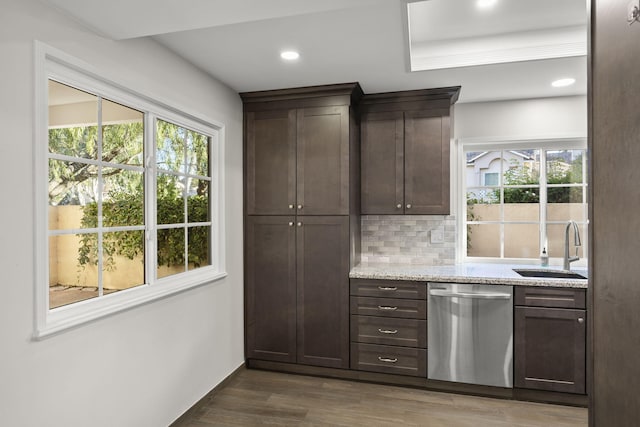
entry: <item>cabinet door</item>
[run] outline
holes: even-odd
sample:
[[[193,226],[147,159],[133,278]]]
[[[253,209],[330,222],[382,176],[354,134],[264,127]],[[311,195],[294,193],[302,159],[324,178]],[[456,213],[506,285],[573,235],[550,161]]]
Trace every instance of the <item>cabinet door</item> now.
[[[361,197],[363,214],[402,214],[404,210],[404,121],[402,112],[382,112],[363,115],[361,123],[361,145],[362,193]]]
[[[405,113],[405,214],[433,214],[448,215],[450,211],[450,146],[449,117],[439,110]]]
[[[514,350],[515,368],[514,383],[515,387],[585,394],[585,364],[586,314],[585,310],[527,307],[516,307],[514,323],[515,329],[515,346]]]
[[[263,112],[250,112],[246,114],[246,207],[248,215],[281,215],[294,214],[295,194],[296,110],[276,110]]]
[[[296,362],[296,293],[295,218],[291,216],[247,216],[246,229],[247,246],[245,266],[246,282],[246,321],[247,357],[265,360],[292,362]]]
[[[297,362],[303,364],[340,368],[349,368],[349,283],[348,279],[349,267],[349,216],[337,216],[310,217],[298,217],[297,236],[297,279],[298,283],[297,308]]]
[[[298,215],[349,215],[349,111],[347,106],[311,108],[298,109],[297,115],[297,210]]]

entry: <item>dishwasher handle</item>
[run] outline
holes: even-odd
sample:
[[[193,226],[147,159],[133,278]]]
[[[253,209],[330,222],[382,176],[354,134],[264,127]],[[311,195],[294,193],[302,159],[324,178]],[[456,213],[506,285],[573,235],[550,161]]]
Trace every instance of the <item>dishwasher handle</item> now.
[[[444,289],[431,289],[429,292],[431,296],[457,298],[487,299],[511,299],[511,293],[493,292],[464,292],[452,291]]]

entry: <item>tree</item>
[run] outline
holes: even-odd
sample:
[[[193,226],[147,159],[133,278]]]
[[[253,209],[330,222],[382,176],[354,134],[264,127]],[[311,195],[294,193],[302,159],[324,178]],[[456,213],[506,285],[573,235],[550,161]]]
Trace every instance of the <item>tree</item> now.
[[[102,215],[104,227],[144,225],[144,173],[113,167],[101,167],[104,185],[103,190],[97,189],[98,166],[80,161],[70,162],[51,159],[49,169],[49,197],[51,205],[75,204],[83,206],[82,228],[94,228],[98,226],[98,192],[102,190]],[[157,219],[159,224],[180,224],[184,221],[185,201],[189,223],[209,221],[209,181],[192,177],[187,175],[208,176],[208,136],[164,121],[157,120],[157,159],[159,168],[179,174],[157,173]],[[102,126],[102,161],[120,165],[143,166],[143,142],[144,130],[142,121]],[[98,126],[86,126],[53,129],[49,131],[49,152],[84,159],[98,160]],[[132,260],[144,253],[144,231],[117,231],[103,234],[104,264],[107,269],[115,268],[115,256],[120,255]],[[185,228],[172,228],[158,231],[158,265],[184,265]],[[199,265],[208,260],[208,227],[191,227],[189,231],[188,262]],[[78,261],[80,265],[98,264],[98,235],[93,233],[79,234]]]

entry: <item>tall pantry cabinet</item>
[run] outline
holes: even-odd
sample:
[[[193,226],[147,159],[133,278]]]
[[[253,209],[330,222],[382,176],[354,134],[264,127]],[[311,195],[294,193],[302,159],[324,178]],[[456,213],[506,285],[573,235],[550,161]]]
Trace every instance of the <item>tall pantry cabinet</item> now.
[[[246,355],[248,360],[276,361],[337,368],[349,368],[349,271],[359,252],[359,125],[355,110],[363,92],[357,83],[281,90],[243,93],[245,136],[245,301]]]

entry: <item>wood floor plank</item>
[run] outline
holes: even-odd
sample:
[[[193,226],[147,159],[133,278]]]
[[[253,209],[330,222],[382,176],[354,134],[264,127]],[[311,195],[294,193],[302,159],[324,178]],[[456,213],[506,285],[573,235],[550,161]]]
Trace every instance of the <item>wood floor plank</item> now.
[[[174,427],[252,426],[267,425],[306,427],[343,426],[359,426],[376,427],[393,426],[456,427],[587,427],[587,409],[572,407],[461,395],[351,381],[287,374],[249,369],[240,371],[224,385],[206,397],[198,408]]]

